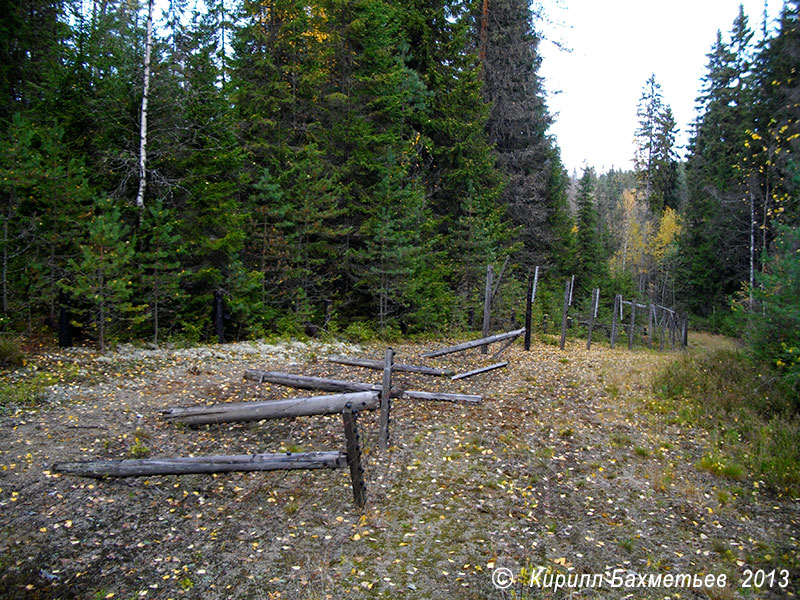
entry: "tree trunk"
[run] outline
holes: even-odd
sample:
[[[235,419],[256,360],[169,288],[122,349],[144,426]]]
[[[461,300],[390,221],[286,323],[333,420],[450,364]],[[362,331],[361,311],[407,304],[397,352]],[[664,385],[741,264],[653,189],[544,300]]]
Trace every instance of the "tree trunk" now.
[[[146,153],[147,139],[147,126],[148,106],[150,79],[150,65],[152,48],[153,26],[153,8],[154,0],[148,0],[148,12],[145,47],[144,62],[144,70],[143,93],[141,105],[140,120],[140,134],[139,157],[139,186],[136,201],[137,208],[141,210],[144,208],[144,199],[146,188],[146,165],[147,157]]]

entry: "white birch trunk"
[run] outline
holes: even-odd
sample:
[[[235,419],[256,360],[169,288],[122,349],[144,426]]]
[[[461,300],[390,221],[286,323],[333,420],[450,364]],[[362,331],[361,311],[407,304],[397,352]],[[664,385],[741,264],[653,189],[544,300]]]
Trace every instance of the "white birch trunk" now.
[[[143,93],[141,107],[140,132],[139,165],[138,164],[139,178],[139,186],[136,201],[136,205],[139,210],[144,209],[144,199],[146,188],[146,165],[147,157],[146,153],[147,139],[147,126],[148,104],[150,80],[150,66],[152,46],[153,14],[153,0],[148,0],[148,12],[146,32],[144,63],[144,70]]]

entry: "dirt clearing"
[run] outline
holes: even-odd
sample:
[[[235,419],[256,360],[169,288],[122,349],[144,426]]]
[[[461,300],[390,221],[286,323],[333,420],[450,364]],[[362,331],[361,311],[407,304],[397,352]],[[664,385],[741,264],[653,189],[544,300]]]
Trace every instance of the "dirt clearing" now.
[[[575,341],[563,352],[548,342],[526,353],[518,342],[503,357],[509,368],[458,381],[396,372],[395,383],[412,389],[483,394],[482,405],[406,400],[393,401],[390,452],[378,453],[377,413],[360,414],[368,486],[366,511],[354,508],[348,470],[303,471],[94,480],[56,474],[51,466],[59,461],[345,449],[341,417],[333,416],[191,428],[159,420],[162,409],[206,403],[272,399],[313,394],[243,380],[244,368],[257,368],[380,383],[381,373],[324,361],[329,353],[381,358],[384,346],[353,347],[312,343],[236,344],[175,351],[127,350],[103,356],[84,350],[42,353],[9,378],[49,374],[46,396],[38,409],[7,409],[0,417],[0,598],[252,598],[256,599],[425,598],[781,598],[796,594],[800,583],[800,502],[766,492],[759,480],[723,478],[696,467],[706,450],[707,434],[660,407],[651,390],[651,379],[675,354],[609,348]],[[418,356],[434,344],[396,345],[397,361],[467,370],[489,363],[477,350],[423,362]],[[676,587],[669,576],[725,577],[725,587]],[[556,591],[552,584],[559,575],[577,585]]]

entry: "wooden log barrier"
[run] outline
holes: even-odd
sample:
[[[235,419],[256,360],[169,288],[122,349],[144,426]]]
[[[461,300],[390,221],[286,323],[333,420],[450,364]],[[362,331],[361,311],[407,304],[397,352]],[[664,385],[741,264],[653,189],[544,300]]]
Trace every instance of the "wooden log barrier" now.
[[[566,280],[563,308],[562,311],[562,320],[560,344],[560,349],[564,351],[565,347],[567,328],[568,309],[571,302],[572,290],[572,284],[572,280]]]
[[[341,413],[349,402],[356,410],[373,410],[379,408],[379,391],[366,391],[350,393],[254,402],[232,403],[192,407],[168,409],[162,412],[162,418],[194,425],[254,421],[269,419]]]
[[[472,404],[478,404],[482,402],[483,397],[479,395],[473,395],[453,393],[431,392],[405,390],[402,395],[403,398],[425,400],[439,401],[460,402]]]
[[[280,372],[250,369],[245,371],[244,379],[264,383],[273,383],[293,388],[337,392],[381,391],[380,385],[326,378],[292,374]]]
[[[384,360],[378,360],[358,358],[335,355],[327,358],[328,362],[377,370],[384,370]],[[425,375],[436,376],[451,376],[456,373],[451,369],[438,369],[426,366],[410,365],[399,363],[393,363],[392,370],[396,372],[406,372]]]
[[[508,365],[508,361],[494,364],[452,376],[450,380],[458,380],[470,377],[486,372],[497,369],[506,367]]]
[[[389,443],[389,424],[390,418],[392,371],[393,367],[394,351],[392,348],[388,348],[385,353],[382,386],[380,402],[379,448],[387,451]]]
[[[525,333],[526,328],[515,330],[504,333],[486,337],[433,351],[420,355],[425,358],[431,358],[462,351],[482,346],[486,346],[493,343],[521,336]]]
[[[262,471],[296,469],[344,468],[347,464],[346,452],[334,451],[325,452],[261,454],[218,456],[113,460],[70,462],[58,463],[53,466],[54,471],[85,477],[101,478],[106,477],[128,477],[179,474],[219,473],[239,471]]]

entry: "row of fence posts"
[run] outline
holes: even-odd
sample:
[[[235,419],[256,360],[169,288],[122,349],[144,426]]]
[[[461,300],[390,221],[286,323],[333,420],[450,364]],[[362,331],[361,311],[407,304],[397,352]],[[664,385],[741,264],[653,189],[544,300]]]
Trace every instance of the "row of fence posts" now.
[[[618,328],[626,326],[623,322],[624,312],[623,306],[630,306],[630,320],[627,326],[628,348],[633,349],[635,336],[637,309],[647,310],[648,322],[646,331],[648,348],[652,349],[656,331],[660,332],[660,349],[664,350],[667,343],[673,351],[678,343],[683,350],[688,344],[688,315],[679,313],[673,309],[654,303],[644,304],[631,300],[626,300],[618,293],[614,299],[612,319],[610,330],[610,347],[614,349],[617,339]],[[487,266],[486,284],[485,288],[482,333],[483,338],[489,336],[491,308],[494,298],[498,291],[508,263],[507,258],[498,277],[494,281],[492,264]],[[540,271],[540,267],[536,266],[533,273],[529,276],[526,297],[524,345],[526,351],[531,349],[532,309],[535,300]],[[560,349],[565,349],[569,315],[569,309],[573,301],[575,279],[574,275],[565,281],[564,300],[562,314]],[[592,338],[598,314],[600,298],[600,288],[593,288],[589,315],[587,321],[587,350],[591,348]],[[487,346],[482,346],[481,353],[487,353]]]

